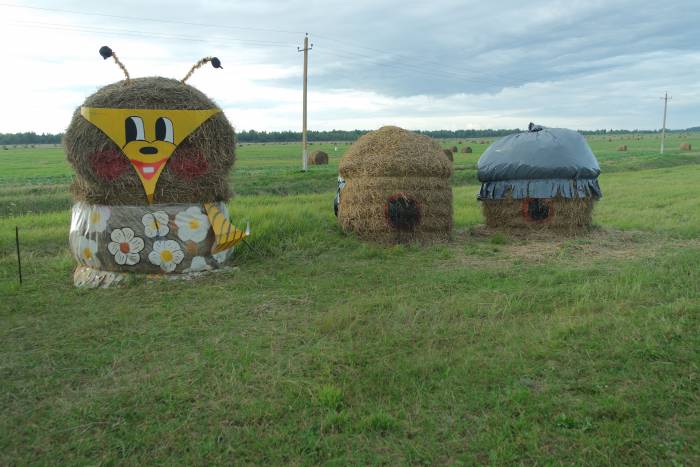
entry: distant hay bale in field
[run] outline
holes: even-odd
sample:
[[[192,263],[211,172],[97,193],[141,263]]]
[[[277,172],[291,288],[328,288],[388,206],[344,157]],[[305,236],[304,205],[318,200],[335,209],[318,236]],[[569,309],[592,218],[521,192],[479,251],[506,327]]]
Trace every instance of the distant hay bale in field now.
[[[690,143],[684,143],[680,145],[680,149],[684,151],[691,151],[692,146],[691,145]]]
[[[462,154],[463,153],[471,153],[473,152],[471,147],[470,146],[466,146],[461,149]]]
[[[618,145],[617,151],[626,151],[628,150],[628,146],[626,145],[620,145],[619,147]]]
[[[452,146],[451,149],[452,153],[457,153],[459,150],[457,146]]]
[[[458,144],[461,145],[462,143],[461,139],[459,142],[458,140]]]
[[[428,242],[448,239],[452,226],[452,191],[450,181],[452,165],[438,144],[430,138],[393,126],[386,126],[362,136],[350,147],[340,162],[339,172],[343,182],[339,191],[338,220],[344,231],[355,233],[359,238],[386,243],[400,243],[414,241]]]
[[[594,202],[602,196],[597,178],[600,172],[598,163],[584,137],[573,130],[541,127],[534,129],[531,123],[531,131],[510,135],[497,141],[484,152],[477,164],[478,178],[483,183],[478,197],[488,226],[493,227],[567,230],[576,231],[591,225]]]
[[[607,140],[609,141],[607,142],[612,142],[613,140],[613,139],[609,137]]]
[[[454,160],[452,151],[449,149],[443,149],[443,151],[446,157],[451,161],[453,161]]]
[[[308,163],[311,165],[324,165],[328,164],[329,158],[328,154],[326,152],[319,150],[312,152],[308,157]]]

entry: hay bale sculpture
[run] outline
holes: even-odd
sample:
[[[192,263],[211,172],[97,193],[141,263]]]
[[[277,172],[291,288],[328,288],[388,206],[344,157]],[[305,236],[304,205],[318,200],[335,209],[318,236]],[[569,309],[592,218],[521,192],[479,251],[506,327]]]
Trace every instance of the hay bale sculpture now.
[[[340,226],[347,232],[354,232],[359,238],[386,243],[402,243],[416,241],[426,243],[448,239],[452,226],[452,191],[449,179],[452,173],[452,164],[443,152],[439,144],[427,136],[419,135],[394,126],[386,126],[361,137],[350,147],[340,162],[339,170],[340,174],[335,206]]]
[[[323,151],[317,150],[308,156],[308,164],[313,165],[327,165],[329,160],[328,154]]]
[[[477,164],[477,175],[482,184],[478,199],[481,203],[488,227],[561,229],[574,230],[590,227],[594,202],[602,196],[598,181],[600,170],[597,160],[583,136],[573,130],[554,128],[546,128],[531,123],[528,132],[513,134],[498,140],[484,151]]]
[[[124,80],[105,86],[89,97],[75,112],[63,140],[68,160],[76,172],[71,190],[75,200],[70,231],[70,246],[78,265],[74,273],[75,286],[97,287],[126,282],[133,273],[187,277],[221,267],[232,251],[232,247],[247,235],[229,222],[225,203],[230,197],[228,174],[235,157],[234,130],[222,111],[204,94],[185,82],[196,69],[208,63],[221,69],[219,58],[211,57],[200,60],[181,81],[159,77],[132,79],[112,50],[105,46],[99,50],[104,59],[112,57],[126,75]]]

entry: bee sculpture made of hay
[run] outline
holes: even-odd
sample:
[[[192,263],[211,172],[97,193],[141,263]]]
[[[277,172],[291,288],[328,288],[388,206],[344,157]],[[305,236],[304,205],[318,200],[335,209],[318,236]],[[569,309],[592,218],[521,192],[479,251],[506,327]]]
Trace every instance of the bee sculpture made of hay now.
[[[68,160],[76,172],[71,189],[76,202],[73,207],[70,234],[70,246],[78,265],[74,273],[75,286],[98,287],[124,282],[133,273],[182,277],[220,268],[232,251],[232,247],[247,235],[229,222],[225,203],[230,197],[228,174],[235,157],[235,133],[223,112],[205,95],[185,82],[196,69],[207,63],[222,69],[219,58],[211,57],[200,60],[181,81],[159,77],[132,79],[111,49],[104,47],[99,52],[106,59],[112,57],[126,75],[124,80],[105,86],[87,98],[74,114],[63,141]]]
[[[555,229],[560,230],[580,230],[591,226],[594,202],[602,196],[598,181],[600,170],[597,160],[583,136],[573,130],[542,127],[531,123],[528,132],[514,134],[498,140],[483,153],[477,164],[478,177],[482,184],[478,198],[481,203],[488,227]]]
[[[350,147],[340,162],[339,188],[336,198],[337,218],[343,230],[355,233],[359,238],[386,243],[401,243],[414,241],[429,242],[445,240],[449,238],[452,225],[452,191],[450,183],[452,164],[435,141],[426,136],[416,134],[397,127],[386,126],[361,137]]]

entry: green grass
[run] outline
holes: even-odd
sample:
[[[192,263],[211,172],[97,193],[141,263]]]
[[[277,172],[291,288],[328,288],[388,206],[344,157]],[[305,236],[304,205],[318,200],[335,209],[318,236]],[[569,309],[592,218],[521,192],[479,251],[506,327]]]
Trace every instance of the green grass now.
[[[24,208],[0,213],[0,464],[86,463],[239,464],[519,463],[530,464],[698,464],[700,427],[698,370],[700,342],[700,171],[695,152],[655,157],[652,141],[626,141],[631,150],[625,155],[614,150],[619,141],[591,140],[605,171],[601,181],[605,197],[595,210],[596,231],[580,237],[523,237],[482,232],[473,168],[484,145],[473,154],[459,154],[455,164],[471,176],[455,177],[455,236],[447,245],[382,247],[361,242],[338,229],[331,208],[337,161],[306,174],[298,173],[298,147],[291,145],[243,146],[232,183],[240,195],[230,203],[233,218],[251,221],[255,251],[242,247],[234,262],[238,269],[186,283],[138,283],[128,289],[86,291],[73,288],[66,236],[70,217],[66,188],[52,177],[69,176],[70,171],[23,173],[17,150],[0,186],[2,205],[13,201]],[[20,288],[15,281],[14,225],[22,231],[25,282]],[[56,152],[35,150],[24,158],[60,160]]]

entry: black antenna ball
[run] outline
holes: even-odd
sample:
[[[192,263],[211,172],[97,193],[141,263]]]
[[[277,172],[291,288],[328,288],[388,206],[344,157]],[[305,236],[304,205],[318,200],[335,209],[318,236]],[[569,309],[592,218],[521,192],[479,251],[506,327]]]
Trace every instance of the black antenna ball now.
[[[107,46],[102,46],[99,50],[100,55],[106,60],[107,59],[113,55],[113,52],[111,48]]]
[[[223,69],[222,65],[221,67],[221,62],[218,57],[213,57],[212,56],[211,63],[214,68],[218,68]]]

